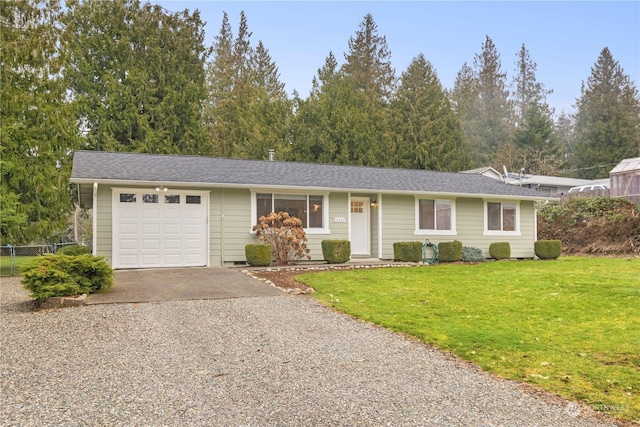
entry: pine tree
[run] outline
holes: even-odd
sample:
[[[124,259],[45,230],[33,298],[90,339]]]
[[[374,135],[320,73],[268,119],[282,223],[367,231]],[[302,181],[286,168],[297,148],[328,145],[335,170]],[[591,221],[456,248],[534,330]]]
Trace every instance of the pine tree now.
[[[536,77],[537,65],[530,57],[528,50],[523,43],[519,52],[518,51],[514,77],[512,82],[515,114],[515,119],[517,123],[522,123],[527,115],[528,107],[534,104],[539,106],[543,109],[549,111],[550,116],[554,113],[548,106],[546,99],[546,95],[550,94],[554,91],[545,89],[543,84],[537,81]]]
[[[30,0],[0,2],[0,14],[2,21],[0,28],[0,43],[2,47],[0,103],[0,167],[1,171],[0,190],[2,196],[0,218],[3,244],[27,244],[34,241],[43,242],[63,229],[68,214],[72,208],[72,189],[69,184],[71,153],[79,144],[75,113],[67,98],[67,85],[60,75],[66,64],[68,43],[60,26],[61,6],[58,1]]]
[[[393,163],[393,139],[391,135],[389,102],[395,85],[395,72],[391,66],[390,53],[386,43],[386,38],[378,35],[377,28],[372,16],[369,14],[364,17],[355,36],[349,39],[349,49],[345,56],[345,63],[341,68],[341,76],[346,87],[341,85],[341,89],[347,89],[340,98],[346,122],[337,138],[340,144],[336,161],[341,164],[377,166],[387,166]]]
[[[246,15],[241,12],[237,35],[234,39],[228,20],[228,15],[224,14],[220,31],[214,42],[212,60],[209,64],[207,74],[210,96],[204,112],[211,140],[210,153],[220,156],[229,157],[262,159],[268,157],[268,149],[275,149],[280,159],[287,158],[290,145],[290,123],[292,119],[292,105],[280,80],[278,69],[264,44],[259,41],[256,48],[252,47]]]
[[[114,2],[82,2],[71,0],[67,2],[68,11],[65,18],[68,35],[73,41],[71,45],[71,61],[64,73],[71,85],[73,97],[79,107],[88,147],[99,150],[189,154],[200,152],[205,136],[202,124],[202,103],[206,97],[204,65],[209,52],[204,46],[204,26],[198,12],[169,13],[158,5],[142,4],[137,0],[118,0]]]
[[[462,121],[466,141],[469,146],[474,166],[484,166],[493,162],[497,153],[509,143],[513,134],[512,113],[508,90],[506,88],[506,73],[502,71],[500,57],[492,40],[487,36],[483,44],[481,53],[475,55],[473,71],[465,66],[458,74],[453,96]]]
[[[575,128],[575,139],[573,159],[578,172],[577,176],[590,179],[606,177],[613,166],[623,159],[640,156],[640,101],[637,88],[612,55],[609,49],[605,46],[591,70],[591,75],[582,86],[581,95],[576,104],[577,110]]]
[[[451,101],[442,86],[431,64],[421,54],[412,60],[406,71],[401,75],[399,88],[392,103],[396,136],[396,166],[404,168],[450,171],[460,171],[469,167],[470,160],[463,144],[463,136],[461,124],[453,109]]]
[[[543,175],[556,175],[563,162],[562,157],[562,149],[555,132],[554,123],[550,116],[549,111],[536,102],[532,102],[528,107],[523,122],[516,132],[514,137],[516,146],[518,149],[520,164],[520,168],[524,168],[527,173],[531,173]]]
[[[293,129],[291,158],[298,161],[313,162],[328,164],[335,163],[338,156],[338,148],[341,144],[339,132],[345,119],[342,109],[344,105],[341,100],[345,92],[344,80],[339,73],[337,60],[331,51],[318,71],[312,82],[312,88],[307,99],[303,100],[299,96],[294,98],[295,114]]]

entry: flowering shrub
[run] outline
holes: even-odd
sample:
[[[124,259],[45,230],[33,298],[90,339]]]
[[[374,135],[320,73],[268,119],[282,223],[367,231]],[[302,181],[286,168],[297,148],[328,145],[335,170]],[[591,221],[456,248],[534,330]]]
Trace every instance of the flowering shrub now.
[[[272,252],[276,264],[281,265],[286,265],[290,262],[299,260],[303,258],[312,259],[308,254],[310,251],[307,247],[307,239],[301,219],[291,216],[286,212],[281,212],[275,213],[273,212],[268,215],[259,217],[259,223],[253,227],[260,240],[272,246]]]

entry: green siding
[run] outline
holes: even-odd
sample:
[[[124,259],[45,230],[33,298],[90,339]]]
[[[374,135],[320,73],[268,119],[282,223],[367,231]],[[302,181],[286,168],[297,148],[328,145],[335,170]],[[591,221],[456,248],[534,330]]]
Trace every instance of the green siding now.
[[[414,233],[415,198],[411,195],[375,195],[378,205],[370,208],[371,255],[377,257],[381,248],[382,259],[393,259],[393,243],[401,241],[422,241],[427,239],[436,244],[444,241],[459,240],[466,246],[479,247],[487,258],[490,242],[509,241],[513,258],[529,258],[534,256],[535,226],[534,202],[520,202],[520,236],[484,236],[484,203],[483,199],[461,198],[456,199],[456,218],[457,236],[418,235]],[[251,217],[251,193],[249,189],[225,189],[215,188],[210,190],[209,233],[210,266],[230,265],[245,261],[245,245],[258,242],[256,235],[250,232],[255,219]],[[323,260],[321,242],[326,239],[349,239],[349,193],[329,193],[328,234],[307,234],[310,255],[315,262]],[[95,237],[98,255],[103,256],[110,262],[112,257],[112,188],[102,184],[98,189],[97,233]],[[382,233],[380,241],[378,232],[380,215]]]
[[[112,261],[112,192],[111,187],[100,185],[99,184],[97,194],[97,219],[96,236],[92,237],[96,240],[96,255],[104,257],[110,265]]]
[[[382,259],[393,259],[393,243],[401,241],[424,241],[428,239],[432,243],[456,240],[461,241],[463,245],[480,248],[485,256],[489,257],[488,249],[491,242],[507,241],[511,244],[511,257],[516,258],[532,258],[534,254],[535,231],[534,216],[534,202],[526,201],[520,202],[520,236],[508,235],[484,235],[484,199],[456,198],[456,235],[418,235],[414,234],[415,220],[415,198],[411,196],[384,195],[382,204],[383,220]]]

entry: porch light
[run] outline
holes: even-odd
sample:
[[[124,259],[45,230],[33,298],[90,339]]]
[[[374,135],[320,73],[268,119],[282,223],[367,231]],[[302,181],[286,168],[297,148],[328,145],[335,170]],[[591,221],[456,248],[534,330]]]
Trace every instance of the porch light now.
[[[377,202],[374,198],[371,202],[371,207],[377,207]]]
[[[156,187],[156,191],[160,192],[163,191],[161,192],[165,192],[169,189],[163,186],[158,186],[160,187]]]

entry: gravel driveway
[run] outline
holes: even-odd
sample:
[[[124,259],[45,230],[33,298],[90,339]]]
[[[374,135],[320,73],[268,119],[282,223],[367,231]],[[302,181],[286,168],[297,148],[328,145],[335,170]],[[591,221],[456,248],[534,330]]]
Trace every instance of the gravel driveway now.
[[[9,426],[444,426],[594,426],[615,425],[613,420],[596,417],[590,409],[533,393],[512,382],[500,380],[450,356],[393,333],[334,312],[307,298],[288,295],[217,300],[175,301],[138,304],[107,304],[36,312],[16,279],[1,279],[2,302],[0,371],[1,401],[0,425]]]

